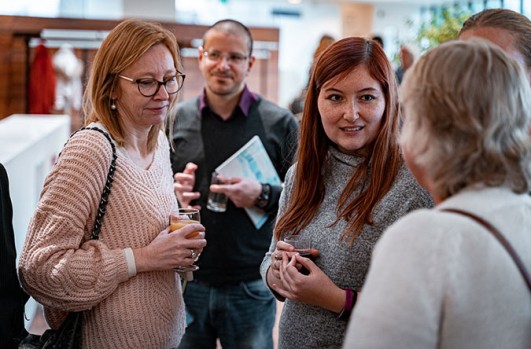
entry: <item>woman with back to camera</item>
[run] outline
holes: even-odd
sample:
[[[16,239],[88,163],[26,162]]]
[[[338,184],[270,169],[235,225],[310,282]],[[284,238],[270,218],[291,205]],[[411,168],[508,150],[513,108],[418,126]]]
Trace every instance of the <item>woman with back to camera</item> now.
[[[445,43],[429,52],[407,73],[401,92],[404,114],[401,142],[407,164],[419,182],[429,190],[437,205],[432,210],[419,210],[404,217],[390,227],[376,246],[361,300],[350,322],[344,348],[419,348],[465,348],[470,349],[501,348],[522,349],[531,347],[531,292],[511,255],[486,228],[469,217],[444,210],[455,209],[467,211],[483,219],[498,229],[520,257],[526,270],[531,272],[531,198],[527,193],[531,188],[531,90],[522,68],[497,47],[486,41],[477,39]]]
[[[289,170],[280,202],[279,215],[270,249],[263,261],[261,268],[263,279],[281,301],[286,299],[280,321],[279,336],[279,348],[337,348],[341,346],[348,318],[365,278],[373,246],[387,226],[411,210],[433,205],[428,193],[421,188],[405,166],[396,140],[399,124],[399,113],[395,75],[382,47],[374,41],[361,38],[346,38],[335,43],[322,53],[317,62],[310,81],[302,122],[297,163]],[[286,236],[297,235],[311,240],[313,246],[320,254],[314,262],[295,253],[293,246],[282,241]]]
[[[83,311],[83,348],[176,348],[184,332],[185,322],[184,306],[179,277],[173,268],[193,264],[193,251],[200,252],[206,244],[203,225],[190,225],[170,233],[168,220],[170,213],[178,206],[174,193],[168,141],[163,131],[172,127],[171,110],[184,80],[176,40],[172,33],[156,24],[133,19],[124,21],[114,28],[103,42],[94,59],[84,99],[85,125],[109,132],[117,152],[116,169],[98,241],[89,239],[112,157],[111,145],[102,133],[91,130],[79,131],[70,138],[45,183],[37,209],[31,221],[19,264],[20,280],[25,290],[45,306],[46,319],[52,328],[58,328],[68,312]],[[186,239],[186,235],[196,231],[202,232],[195,238]]]

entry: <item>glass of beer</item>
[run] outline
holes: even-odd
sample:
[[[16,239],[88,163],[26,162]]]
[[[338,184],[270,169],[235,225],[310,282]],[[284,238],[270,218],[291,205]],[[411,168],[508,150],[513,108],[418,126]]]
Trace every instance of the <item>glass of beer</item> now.
[[[193,224],[200,223],[200,214],[198,209],[192,208],[180,208],[170,215],[170,231],[174,231],[183,227],[189,224]],[[180,266],[176,268],[176,272],[182,273],[199,270],[199,268],[197,265],[193,264],[189,266]],[[200,232],[192,232],[185,237],[192,238],[198,235]],[[196,262],[199,257],[199,254],[196,255],[195,260]]]

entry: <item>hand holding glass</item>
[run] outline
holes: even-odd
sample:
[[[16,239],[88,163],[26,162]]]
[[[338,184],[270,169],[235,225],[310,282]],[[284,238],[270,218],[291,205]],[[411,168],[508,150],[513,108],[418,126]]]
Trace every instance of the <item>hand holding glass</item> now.
[[[312,248],[312,243],[310,238],[299,235],[292,235],[283,239],[284,242],[289,244],[293,246],[296,252],[298,252],[300,256],[308,258],[314,261],[319,256],[319,252],[316,249]],[[302,267],[299,270],[301,273],[306,275],[310,272],[306,268]]]
[[[227,196],[221,193],[215,193],[209,190],[209,194],[207,204],[207,208],[212,211],[221,213],[226,211],[228,199]],[[211,178],[210,184],[224,184],[219,180],[217,172],[213,172]]]
[[[179,208],[178,211],[170,215],[170,231],[174,231],[180,229],[189,224],[196,224],[200,223],[200,215],[198,209],[190,208]],[[189,266],[178,266],[175,270],[180,273],[199,270],[199,266],[193,264]],[[189,239],[197,236],[200,232],[192,232],[185,237]],[[195,254],[195,250],[192,250],[192,254],[195,262],[199,257],[199,253]]]
[[[292,235],[283,239],[283,241],[293,246],[296,252],[297,252],[303,257],[314,259],[318,257],[312,252],[316,250],[312,249],[311,241],[309,238],[298,235]]]

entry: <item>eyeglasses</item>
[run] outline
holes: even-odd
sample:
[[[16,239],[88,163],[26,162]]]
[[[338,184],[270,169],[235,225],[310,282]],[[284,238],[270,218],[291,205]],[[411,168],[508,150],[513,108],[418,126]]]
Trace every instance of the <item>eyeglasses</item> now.
[[[184,81],[186,75],[182,73],[178,72],[177,74],[164,81],[159,81],[155,79],[150,78],[136,79],[137,80],[121,75],[117,75],[123,79],[137,84],[138,89],[141,94],[146,97],[151,97],[157,94],[161,86],[164,86],[167,93],[171,95],[176,93],[182,88]]]
[[[241,55],[236,53],[224,54],[218,51],[203,51],[203,54],[209,61],[217,63],[221,61],[224,57],[226,59],[228,64],[233,65],[240,65],[247,60],[248,56]]]

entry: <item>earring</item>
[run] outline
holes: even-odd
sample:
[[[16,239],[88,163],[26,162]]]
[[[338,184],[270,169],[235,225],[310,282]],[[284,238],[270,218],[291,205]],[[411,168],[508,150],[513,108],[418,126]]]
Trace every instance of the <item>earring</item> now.
[[[111,107],[110,105],[111,110],[116,111],[117,109],[117,107],[114,100],[111,101]]]

